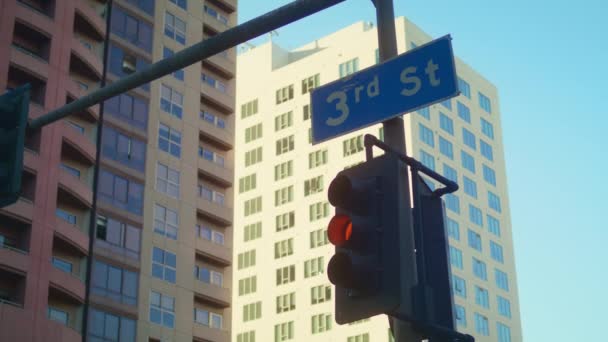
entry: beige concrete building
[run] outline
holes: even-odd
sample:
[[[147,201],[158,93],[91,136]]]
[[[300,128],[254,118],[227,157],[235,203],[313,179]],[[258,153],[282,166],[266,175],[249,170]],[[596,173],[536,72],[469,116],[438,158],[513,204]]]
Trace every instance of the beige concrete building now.
[[[376,29],[371,24],[360,22],[289,52],[270,42],[239,54],[238,66],[235,169],[238,188],[235,204],[233,319],[232,337],[235,342],[269,341],[336,341],[345,342],[390,341],[387,320],[384,315],[340,327],[333,319],[333,287],[326,278],[325,269],[334,248],[326,238],[326,226],[334,211],[327,201],[326,188],[338,171],[364,160],[362,137],[366,132],[382,137],[380,124],[315,146],[311,144],[309,90],[372,65],[378,62]],[[462,96],[404,116],[408,153],[440,173],[458,182],[461,190],[445,199],[458,330],[474,335],[478,341],[518,342],[522,340],[501,127],[498,94],[494,86],[462,61],[456,60]],[[399,53],[429,41],[430,37],[404,18],[398,18],[396,22]]]

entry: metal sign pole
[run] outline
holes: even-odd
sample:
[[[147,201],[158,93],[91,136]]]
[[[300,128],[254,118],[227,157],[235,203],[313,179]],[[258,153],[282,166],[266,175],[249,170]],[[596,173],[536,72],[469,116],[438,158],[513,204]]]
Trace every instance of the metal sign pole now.
[[[379,51],[380,63],[398,55],[397,46],[393,0],[372,0],[376,8],[377,26]],[[406,148],[404,128],[404,122],[401,116],[385,121],[383,124],[385,143],[394,149],[397,153],[406,154]],[[411,324],[389,316],[389,320],[393,320],[391,325],[396,342],[417,342],[422,340],[422,337],[413,330]],[[406,248],[402,248],[401,257],[401,270],[403,275],[416,275],[416,266],[414,262],[407,263],[415,260],[413,241],[401,238],[401,244]],[[412,221],[410,205],[409,189],[402,191],[402,196],[400,202],[400,211],[408,216],[407,220]],[[402,300],[411,300],[411,289],[408,282],[402,282],[403,286],[401,290],[402,294]],[[414,236],[411,234],[399,234],[403,236]],[[407,225],[401,229],[407,229],[412,225]],[[408,172],[406,172],[406,177],[409,178]],[[409,185],[409,179],[405,182]],[[408,244],[411,248],[407,249]]]

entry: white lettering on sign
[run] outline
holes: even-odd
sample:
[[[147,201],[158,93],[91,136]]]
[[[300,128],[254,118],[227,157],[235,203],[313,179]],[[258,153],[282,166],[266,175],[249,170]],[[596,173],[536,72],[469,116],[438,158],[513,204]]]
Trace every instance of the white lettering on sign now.
[[[378,75],[374,75],[373,80],[366,85],[349,85],[341,90],[332,92],[326,99],[326,103],[335,103],[336,110],[340,115],[336,117],[328,117],[325,123],[329,126],[338,126],[345,122],[351,112],[348,105],[349,93],[352,90],[354,97],[354,105],[360,103],[365,95],[370,99],[380,95],[380,84]],[[404,96],[412,96],[417,94],[422,87],[422,79],[417,75],[418,69],[416,66],[408,66],[401,71],[400,76],[400,81],[404,86],[400,93]],[[437,75],[440,66],[431,59],[427,63],[424,72],[428,78],[429,83],[433,87],[439,86],[441,82]],[[346,78],[341,81],[346,82],[351,78]]]

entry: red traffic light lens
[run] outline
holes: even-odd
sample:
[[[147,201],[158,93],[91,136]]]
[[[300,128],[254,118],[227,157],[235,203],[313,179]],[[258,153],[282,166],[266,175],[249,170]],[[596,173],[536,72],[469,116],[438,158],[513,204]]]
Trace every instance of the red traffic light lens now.
[[[330,242],[335,246],[340,247],[346,244],[351,238],[353,229],[351,220],[348,216],[339,214],[334,216],[331,220],[328,227],[328,237]]]

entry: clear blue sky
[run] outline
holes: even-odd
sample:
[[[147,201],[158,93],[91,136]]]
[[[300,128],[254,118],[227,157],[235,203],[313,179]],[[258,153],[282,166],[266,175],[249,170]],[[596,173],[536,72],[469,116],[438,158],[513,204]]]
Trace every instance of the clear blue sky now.
[[[404,15],[434,37],[452,33],[455,53],[497,86],[500,98],[518,282],[524,339],[529,342],[578,341],[608,341],[608,334],[602,331],[608,321],[608,227],[602,215],[608,212],[607,200],[602,196],[608,189],[601,173],[607,170],[608,146],[608,107],[602,98],[608,98],[608,1],[523,0],[501,1],[463,0],[457,1],[395,0],[396,16]],[[375,21],[374,10],[370,0],[348,0],[343,4],[279,30],[280,36],[274,39],[286,48],[294,48],[360,20]],[[290,1],[285,0],[240,0],[239,4],[241,23]]]

